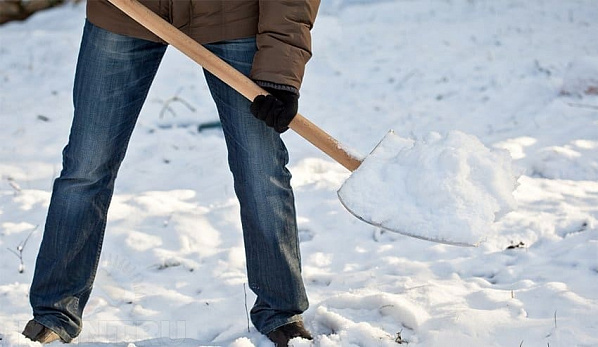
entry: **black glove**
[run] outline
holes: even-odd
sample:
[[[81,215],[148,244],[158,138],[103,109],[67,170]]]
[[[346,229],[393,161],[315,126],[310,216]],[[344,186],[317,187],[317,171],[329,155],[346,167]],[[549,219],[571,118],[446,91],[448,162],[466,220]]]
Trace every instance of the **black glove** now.
[[[298,109],[298,102],[299,96],[297,92],[290,91],[291,87],[287,91],[269,87],[265,87],[263,88],[271,94],[266,96],[260,95],[255,98],[250,106],[251,113],[257,118],[265,122],[270,127],[274,128],[278,133],[282,133],[287,130],[290,123],[297,113]]]

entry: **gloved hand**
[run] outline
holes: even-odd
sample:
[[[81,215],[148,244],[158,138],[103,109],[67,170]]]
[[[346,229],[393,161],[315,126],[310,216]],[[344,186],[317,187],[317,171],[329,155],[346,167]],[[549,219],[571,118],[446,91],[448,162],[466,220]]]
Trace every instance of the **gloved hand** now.
[[[298,102],[299,96],[297,92],[291,91],[291,86],[288,91],[264,86],[263,88],[271,94],[268,96],[260,95],[255,98],[250,106],[251,113],[257,118],[265,122],[270,127],[274,128],[278,133],[282,133],[287,130],[290,123],[297,113],[298,109]]]

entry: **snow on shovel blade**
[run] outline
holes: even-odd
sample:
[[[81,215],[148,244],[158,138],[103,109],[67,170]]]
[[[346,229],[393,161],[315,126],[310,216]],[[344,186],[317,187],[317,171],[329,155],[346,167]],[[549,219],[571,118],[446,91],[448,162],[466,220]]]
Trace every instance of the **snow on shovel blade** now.
[[[346,209],[363,221],[383,229],[426,240],[462,246],[477,246],[491,231],[495,220],[515,208],[515,201],[512,194],[516,186],[517,177],[513,174],[510,156],[507,151],[488,149],[474,136],[457,131],[442,135],[432,132],[423,139],[415,140],[401,138],[391,130],[344,183],[338,192],[339,198]]]

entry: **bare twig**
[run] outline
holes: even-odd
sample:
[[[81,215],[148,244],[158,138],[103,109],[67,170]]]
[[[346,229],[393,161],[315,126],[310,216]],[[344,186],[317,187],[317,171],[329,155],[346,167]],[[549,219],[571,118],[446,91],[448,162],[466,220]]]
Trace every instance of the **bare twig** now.
[[[174,96],[168,99],[164,100],[165,101],[160,100],[163,104],[163,106],[159,116],[161,118],[163,118],[165,113],[168,112],[172,114],[174,116],[176,116],[176,112],[172,109],[171,104],[177,102],[181,103],[182,104],[188,108],[191,112],[195,112],[196,110],[191,104],[184,99],[178,96],[182,92],[183,88],[181,88],[176,92]]]
[[[402,330],[403,332],[402,328],[400,331],[396,333],[396,336],[394,340],[397,344],[402,344],[407,342],[402,337]]]
[[[526,245],[522,242],[517,243],[519,244],[514,244],[511,240],[511,245],[510,245],[506,248],[507,250],[520,248],[524,248],[525,246]]]
[[[19,273],[23,273],[25,268],[24,265],[23,256],[23,252],[26,245],[31,236],[35,230],[37,230],[38,226],[35,226],[30,232],[24,241],[23,241],[16,247],[16,251],[12,249],[8,248],[9,251],[14,254],[18,257],[20,261],[19,268]]]
[[[248,307],[247,302],[247,296],[246,285],[247,284],[243,283],[243,286],[245,298],[245,307],[247,323],[247,332],[250,333],[250,328],[249,321],[250,323]]]
[[[186,106],[191,112],[195,112],[196,110],[192,105],[185,100],[177,96],[173,96],[175,97],[170,98],[165,101],[162,109],[160,113],[160,118],[164,118],[163,117],[166,111],[170,112],[173,116],[176,116],[176,114],[172,108],[169,105],[175,102],[179,102]]]
[[[15,181],[12,177],[8,177],[6,178],[8,182],[8,183],[14,191],[14,195],[18,195],[22,190],[19,184],[15,182]]]
[[[13,181],[9,181],[9,185],[14,189],[15,193],[15,195],[16,195],[21,192],[22,189],[21,188],[17,183]]]

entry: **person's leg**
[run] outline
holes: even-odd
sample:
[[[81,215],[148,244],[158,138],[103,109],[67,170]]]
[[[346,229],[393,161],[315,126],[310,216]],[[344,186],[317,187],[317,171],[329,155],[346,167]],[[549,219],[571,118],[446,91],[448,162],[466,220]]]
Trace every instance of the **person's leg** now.
[[[55,180],[43,237],[36,263],[30,298],[35,320],[59,335],[62,340],[68,342],[80,333],[83,309],[89,297],[97,267],[105,229],[108,209],[113,193],[114,182],[138,116],[165,50],[165,45],[114,34],[86,22],[79,54],[74,86],[74,115],[69,141],[63,152],[63,166],[60,176]]]
[[[257,300],[251,311],[251,319],[258,330],[266,334],[283,325],[302,320],[300,315],[308,308],[308,301],[301,275],[300,255],[293,193],[290,183],[291,175],[287,169],[288,154],[280,135],[253,116],[249,109],[250,102],[238,93],[208,72],[206,78],[220,116],[228,150],[229,165],[234,178],[234,185],[241,209],[241,217],[244,236],[249,286],[257,294]],[[254,37],[206,45],[207,48],[222,58],[242,73],[249,74],[256,49]]]

